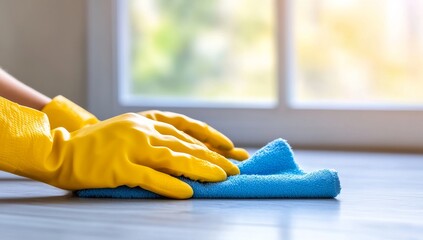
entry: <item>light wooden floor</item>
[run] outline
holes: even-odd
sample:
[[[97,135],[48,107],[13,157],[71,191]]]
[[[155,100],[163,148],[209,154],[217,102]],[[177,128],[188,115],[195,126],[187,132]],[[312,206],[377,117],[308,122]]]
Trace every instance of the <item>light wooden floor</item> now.
[[[423,155],[302,151],[296,150],[296,159],[304,169],[333,168],[338,170],[343,189],[338,199],[314,200],[186,200],[182,201],[170,200],[123,200],[101,199],[78,199],[65,192],[40,183],[2,173],[0,177],[0,239],[214,239],[261,239],[265,240],[282,239],[423,239]]]

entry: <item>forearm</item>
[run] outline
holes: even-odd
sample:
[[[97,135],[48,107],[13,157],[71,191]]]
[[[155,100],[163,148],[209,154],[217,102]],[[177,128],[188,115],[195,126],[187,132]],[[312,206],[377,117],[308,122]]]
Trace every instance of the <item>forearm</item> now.
[[[19,81],[9,74],[0,68],[0,96],[22,105],[36,109],[41,110],[45,105],[51,101],[50,98],[35,90]]]

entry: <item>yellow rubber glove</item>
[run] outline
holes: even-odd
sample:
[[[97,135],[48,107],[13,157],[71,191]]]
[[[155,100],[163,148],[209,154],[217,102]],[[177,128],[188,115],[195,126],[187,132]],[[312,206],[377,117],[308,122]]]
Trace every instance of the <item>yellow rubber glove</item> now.
[[[42,110],[48,117],[50,124],[51,130],[60,127],[64,127],[70,132],[77,130],[85,126],[94,124],[100,122],[95,116],[78,105],[69,100],[63,96],[59,95],[52,99],[52,101],[45,106]]]
[[[191,142],[173,128],[166,124],[151,120],[137,114],[124,114],[93,125],[84,127],[71,133],[64,128],[50,129],[48,118],[44,113],[14,103],[0,97],[0,170],[31,178],[63,189],[72,190],[91,188],[111,188],[123,185],[134,187],[138,186],[164,196],[181,199],[191,197],[193,193],[191,186],[172,176],[184,176],[194,180],[212,182],[226,180],[227,174],[239,174],[239,169],[229,161],[220,155],[208,149]]]
[[[140,112],[139,114],[153,120],[169,124],[181,131],[196,139],[190,140],[194,142],[197,138],[197,144],[203,145],[216,152],[226,157],[235,159],[236,160],[243,160],[248,159],[249,155],[247,151],[241,148],[235,148],[231,140],[221,133],[213,128],[202,122],[177,113],[157,111],[154,110],[150,111]],[[41,110],[47,114],[52,128],[63,127],[71,132],[79,129],[85,126],[97,123],[99,121],[94,115],[62,96],[57,96]]]
[[[151,110],[138,113],[150,119],[170,124],[177,128],[178,130],[182,131],[203,143],[210,149],[226,157],[231,158],[237,160],[243,160],[248,159],[249,155],[245,149],[239,148],[235,148],[231,140],[221,133],[215,129],[205,123],[188,117],[184,115],[171,112],[166,112],[154,110]]]

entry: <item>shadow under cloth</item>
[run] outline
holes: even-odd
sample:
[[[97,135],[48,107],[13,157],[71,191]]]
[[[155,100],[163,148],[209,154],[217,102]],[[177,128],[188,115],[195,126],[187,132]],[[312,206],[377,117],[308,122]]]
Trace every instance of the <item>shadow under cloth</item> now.
[[[232,176],[228,177],[226,181],[214,183],[203,183],[195,181],[182,177],[179,178],[187,183],[193,188],[194,192],[193,198],[201,198],[211,199],[215,198],[226,199],[256,199],[279,198],[335,198],[340,192],[341,188],[338,176],[335,170],[324,169],[305,173],[298,165],[295,161],[291,148],[285,140],[281,139],[276,139],[265,146],[253,154],[249,159],[237,164],[240,170],[240,175]],[[75,191],[75,195],[79,197],[90,198],[120,198],[125,199],[132,198],[147,199],[166,198],[138,187],[132,188],[125,186],[121,186],[116,188],[109,188],[87,189]]]

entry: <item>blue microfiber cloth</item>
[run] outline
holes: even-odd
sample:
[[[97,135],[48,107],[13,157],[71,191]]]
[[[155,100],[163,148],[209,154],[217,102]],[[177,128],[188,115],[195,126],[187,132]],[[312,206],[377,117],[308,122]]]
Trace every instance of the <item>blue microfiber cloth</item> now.
[[[245,198],[335,198],[340,192],[340,182],[336,171],[327,169],[319,170],[308,173],[303,172],[295,162],[292,150],[285,140],[281,139],[276,139],[259,150],[249,159],[238,164],[241,174],[228,177],[226,181],[215,183],[203,183],[187,179],[182,177],[180,178],[187,183],[193,188],[194,192],[193,198],[234,198],[238,199]],[[163,198],[163,197],[138,187],[132,188],[123,186],[114,188],[88,189],[76,191],[75,194],[80,197],[105,198],[140,198],[144,199]]]

